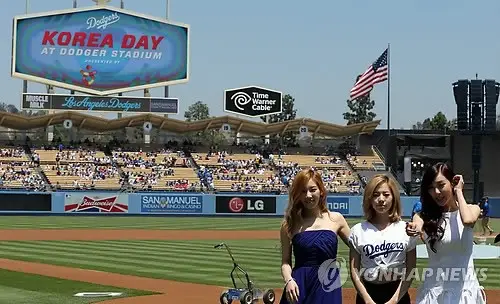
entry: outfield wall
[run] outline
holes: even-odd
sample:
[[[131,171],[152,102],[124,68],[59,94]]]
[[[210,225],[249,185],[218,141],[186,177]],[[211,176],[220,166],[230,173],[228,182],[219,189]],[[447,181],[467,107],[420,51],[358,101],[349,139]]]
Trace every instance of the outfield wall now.
[[[0,213],[4,214],[13,213],[46,214],[129,215],[202,215],[267,216],[283,216],[287,203],[288,195],[255,194],[239,193],[217,194],[187,193],[170,193],[149,192],[137,193],[97,192],[85,192],[77,191],[46,193],[6,191],[0,193]],[[358,217],[363,216],[361,196],[349,196],[333,195],[327,197],[328,210],[340,212],[346,217]],[[420,197],[402,197],[403,211],[404,218],[410,216],[414,204]],[[491,217],[500,217],[500,207],[494,208],[500,204],[500,198],[490,198]]]

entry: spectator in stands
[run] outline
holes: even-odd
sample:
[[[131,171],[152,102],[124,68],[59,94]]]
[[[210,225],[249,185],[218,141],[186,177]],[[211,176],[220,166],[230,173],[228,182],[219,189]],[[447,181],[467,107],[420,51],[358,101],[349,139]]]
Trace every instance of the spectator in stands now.
[[[45,189],[45,182],[36,169],[35,170],[36,165],[34,161],[26,156],[24,149],[25,148],[20,147],[16,148],[4,148],[0,149],[0,157],[4,159],[0,164],[0,181],[2,187],[15,188],[21,187],[24,189],[29,190],[40,191]]]

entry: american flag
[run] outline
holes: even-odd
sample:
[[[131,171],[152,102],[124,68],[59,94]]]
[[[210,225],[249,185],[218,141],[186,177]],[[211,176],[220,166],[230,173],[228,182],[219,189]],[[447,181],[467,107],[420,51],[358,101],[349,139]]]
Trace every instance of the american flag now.
[[[350,92],[350,96],[351,100],[358,98],[367,94],[372,90],[374,85],[381,82],[387,80],[388,76],[388,60],[387,62],[388,48],[383,53],[363,74],[359,76],[354,86]]]

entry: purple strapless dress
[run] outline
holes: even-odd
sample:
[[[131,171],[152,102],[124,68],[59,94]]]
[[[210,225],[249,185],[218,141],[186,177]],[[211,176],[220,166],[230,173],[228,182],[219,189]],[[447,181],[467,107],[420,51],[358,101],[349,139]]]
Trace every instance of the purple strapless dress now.
[[[335,232],[328,230],[311,230],[298,233],[292,239],[292,246],[295,262],[292,272],[292,276],[299,287],[299,299],[298,304],[342,304],[342,292],[341,287],[331,290],[330,286],[325,286],[318,276],[318,271],[322,263],[327,260],[337,258],[338,239]],[[283,294],[279,304],[289,304],[286,298],[285,291],[283,288]],[[335,279],[340,274],[337,268],[329,278]]]

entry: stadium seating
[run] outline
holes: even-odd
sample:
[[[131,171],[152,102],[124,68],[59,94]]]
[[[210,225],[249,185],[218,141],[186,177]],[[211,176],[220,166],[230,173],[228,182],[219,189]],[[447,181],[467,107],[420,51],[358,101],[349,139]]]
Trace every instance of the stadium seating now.
[[[247,154],[233,154],[229,155],[224,153],[216,154],[208,156],[207,153],[193,153],[192,156],[197,165],[202,167],[201,169],[204,173],[201,179],[208,178],[208,183],[211,183],[211,187],[218,191],[230,191],[263,192],[280,191],[283,186],[275,176],[275,173],[272,167],[262,161],[261,155]]]
[[[375,150],[371,155],[348,156],[346,160],[335,156],[292,154],[270,155],[270,159],[264,159],[261,155],[247,151],[235,153],[218,152],[214,153],[193,153],[189,157],[176,150],[162,150],[158,152],[135,152],[118,150],[110,152],[109,157],[102,151],[79,148],[32,148],[33,162],[23,149],[4,148],[0,150],[0,188],[23,188],[27,189],[44,188],[47,180],[54,190],[118,190],[126,188],[137,191],[202,191],[206,189],[221,192],[263,192],[286,193],[296,173],[301,169],[312,167],[321,172],[327,190],[331,193],[345,193],[358,194],[363,187],[357,172],[375,170],[384,164]]]
[[[350,165],[356,170],[385,170],[385,166],[383,161],[380,157],[375,151],[373,147],[372,148],[372,154],[370,155],[364,155],[348,156],[347,159],[348,160]]]
[[[280,159],[275,161],[278,167],[285,167],[297,164],[296,165],[297,169],[302,169],[311,167],[321,171],[321,172],[325,186],[330,193],[359,193],[360,189],[360,182],[357,177],[347,165],[345,160],[343,160],[339,157],[312,155],[283,155]]]
[[[321,170],[327,191],[334,193],[360,193],[360,182],[347,166],[346,161],[339,158],[310,155],[285,155],[273,156],[271,161],[262,160],[261,155],[247,154],[214,154],[209,156],[205,153],[192,153],[193,158],[200,167],[202,172],[200,179],[211,184],[214,189],[218,191],[278,192],[285,193],[298,170],[311,167]]]
[[[57,150],[43,150],[39,149],[32,152],[39,157],[40,165],[51,185],[59,189],[120,189],[120,175],[117,168],[112,165],[110,158],[105,155],[103,151],[94,151],[78,149],[74,150],[66,149],[61,151]]]
[[[169,151],[162,151],[158,153],[142,152],[128,152],[114,151],[113,158],[122,169],[128,175],[128,182],[134,189],[153,190],[170,190],[185,191],[189,190],[194,191],[199,190],[200,182],[193,168],[188,167],[188,163],[187,158],[177,153]]]
[[[33,161],[29,159],[22,148],[0,148],[0,188],[25,189],[30,189],[39,190],[45,186],[42,178],[37,170]]]

